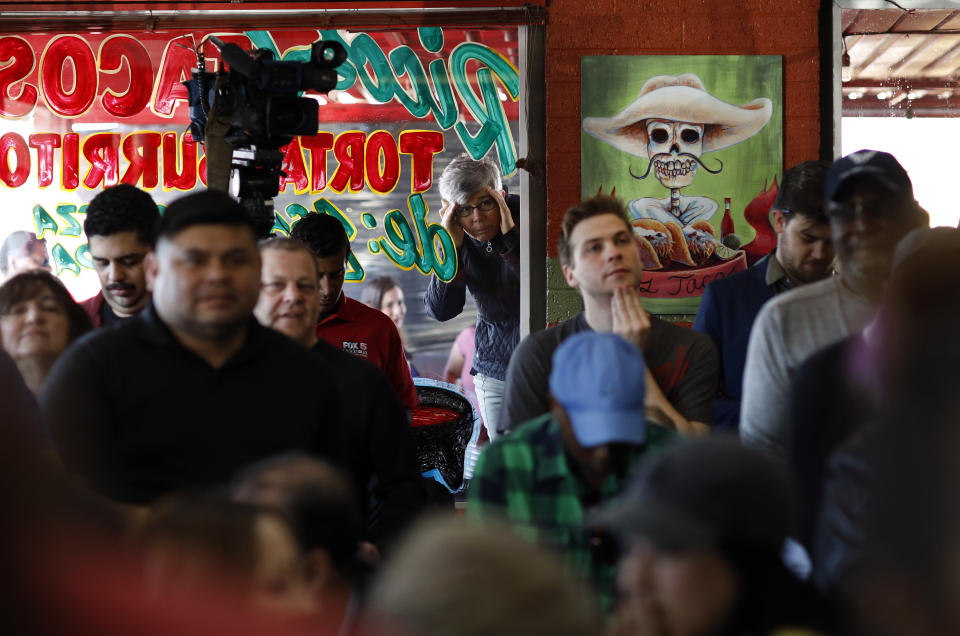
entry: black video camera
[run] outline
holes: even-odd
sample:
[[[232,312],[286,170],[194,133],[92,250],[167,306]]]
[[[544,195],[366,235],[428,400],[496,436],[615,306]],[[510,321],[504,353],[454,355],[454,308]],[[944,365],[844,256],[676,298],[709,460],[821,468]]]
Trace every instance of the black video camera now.
[[[251,145],[280,147],[299,135],[315,135],[318,131],[319,104],[315,99],[299,96],[300,92],[308,90],[325,93],[335,88],[337,81],[336,69],[346,58],[346,50],[337,42],[316,41],[312,44],[310,62],[274,61],[272,51],[261,49],[249,54],[234,43],[225,43],[211,35],[210,40],[218,49],[229,70],[214,94],[214,75],[201,68],[194,78],[186,83],[189,94],[192,136],[198,141],[205,141],[206,119],[211,106],[215,106],[216,116],[229,118],[231,128],[225,139],[235,148]]]
[[[300,135],[316,135],[319,127],[319,102],[299,94],[309,89],[323,94],[335,88],[337,81],[336,69],[347,57],[345,49],[336,41],[319,41],[311,44],[310,62],[275,61],[271,50],[261,49],[249,54],[234,43],[225,43],[211,35],[210,40],[218,49],[229,70],[220,72],[220,78],[205,71],[202,55],[198,52],[198,68],[191,80],[185,82],[189,95],[192,137],[199,142],[207,142],[208,182],[214,188],[214,174],[229,169],[229,191],[252,217],[262,235],[268,234],[273,226],[273,198],[278,194],[282,160],[281,147]],[[217,122],[228,127],[220,139],[208,139],[207,120],[212,108]],[[214,146],[224,141],[232,148],[229,167]]]

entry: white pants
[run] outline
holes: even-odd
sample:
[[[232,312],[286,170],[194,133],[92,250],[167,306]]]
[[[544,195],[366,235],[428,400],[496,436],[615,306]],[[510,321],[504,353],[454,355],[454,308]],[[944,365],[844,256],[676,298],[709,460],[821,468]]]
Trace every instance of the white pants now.
[[[474,377],[475,390],[483,422],[491,441],[496,437],[501,414],[505,381],[498,380],[489,376],[477,373]]]

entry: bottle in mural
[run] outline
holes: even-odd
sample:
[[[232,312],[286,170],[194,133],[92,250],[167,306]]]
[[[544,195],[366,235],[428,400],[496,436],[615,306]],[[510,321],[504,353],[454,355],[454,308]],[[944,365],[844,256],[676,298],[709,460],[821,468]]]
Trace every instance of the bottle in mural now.
[[[724,214],[721,223],[721,239],[736,232],[731,214],[731,198],[727,196],[724,200]]]
[[[721,222],[720,235],[722,244],[729,249],[734,250],[740,249],[741,245],[741,238],[736,234],[731,212],[731,197],[724,197],[724,214]]]

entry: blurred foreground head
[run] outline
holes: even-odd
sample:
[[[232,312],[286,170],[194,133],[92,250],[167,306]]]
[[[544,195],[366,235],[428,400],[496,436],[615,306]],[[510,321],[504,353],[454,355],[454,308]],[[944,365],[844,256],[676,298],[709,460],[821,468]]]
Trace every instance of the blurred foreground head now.
[[[865,497],[857,501],[857,507],[866,510],[863,522],[864,556],[845,586],[864,631],[873,634],[960,634],[960,485],[960,467],[955,459],[960,455],[960,332],[955,328],[960,320],[960,232],[951,228],[919,229],[907,236],[897,248],[889,294],[879,321],[885,386],[883,419],[848,451],[846,460],[866,469]]]
[[[245,469],[234,482],[233,499],[282,511],[292,522],[300,548],[308,560],[310,578],[315,585],[326,584],[334,576],[343,582],[354,582],[363,568],[357,559],[358,545],[362,538],[363,526],[358,501],[352,484],[346,475],[332,464],[301,453],[288,453],[261,461]]]
[[[824,617],[815,595],[789,573],[780,557],[783,545],[792,528],[794,503],[789,482],[783,471],[764,454],[742,446],[736,438],[713,437],[681,441],[645,462],[622,498],[597,515],[596,521],[617,531],[627,545],[617,574],[620,595],[619,621],[672,636],[701,636],[705,634],[760,634],[779,627],[811,627]]]
[[[160,597],[221,594],[235,597],[256,609],[286,615],[308,614],[314,610],[313,601],[306,584],[303,563],[293,530],[280,512],[251,505],[204,496],[178,498],[158,507],[140,535],[144,558],[144,574],[148,590]]]
[[[371,636],[500,636],[522,634],[526,636],[579,636],[599,633],[598,616],[586,590],[571,579],[563,566],[531,543],[518,537],[507,527],[474,524],[462,519],[435,517],[425,519],[413,528],[383,569],[372,587],[369,604],[370,620],[364,633]]]
[[[905,393],[904,400],[928,399],[935,394],[951,398],[958,357],[960,353],[960,340],[956,328],[960,315],[960,231],[950,228],[919,228],[907,235],[896,247],[889,289],[879,321],[883,339],[884,366],[891,392]]]

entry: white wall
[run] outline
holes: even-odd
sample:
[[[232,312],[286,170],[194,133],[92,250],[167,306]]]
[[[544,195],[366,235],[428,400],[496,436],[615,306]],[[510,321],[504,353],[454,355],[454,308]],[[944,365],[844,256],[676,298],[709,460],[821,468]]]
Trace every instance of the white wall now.
[[[889,152],[897,158],[907,171],[913,183],[916,200],[930,213],[931,226],[957,226],[960,219],[960,164],[957,143],[960,138],[960,118],[887,118],[842,118],[841,123],[841,142],[843,155],[865,148]]]

